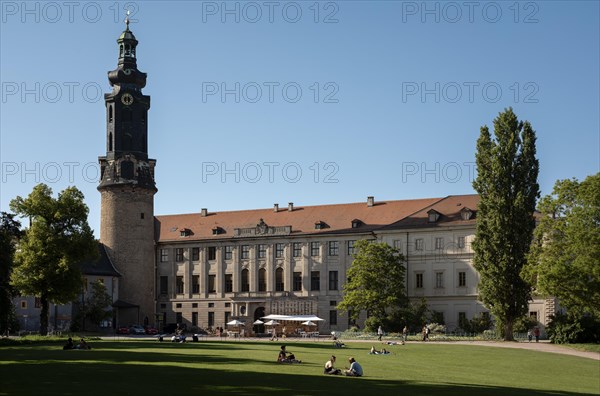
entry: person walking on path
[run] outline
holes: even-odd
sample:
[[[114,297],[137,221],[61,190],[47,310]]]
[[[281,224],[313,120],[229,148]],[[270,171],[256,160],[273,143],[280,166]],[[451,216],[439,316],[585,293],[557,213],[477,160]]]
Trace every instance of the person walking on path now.
[[[534,334],[536,341],[536,343],[539,342],[540,332],[539,327],[535,327],[534,330]]]
[[[527,333],[528,341],[529,342],[533,341],[532,340],[533,334],[531,329],[529,329]]]
[[[408,333],[409,331],[407,326],[404,326],[402,333],[403,335],[403,344],[407,341]]]
[[[381,341],[382,339],[383,334],[384,334],[382,326],[379,326],[377,332],[378,336],[378,340]]]

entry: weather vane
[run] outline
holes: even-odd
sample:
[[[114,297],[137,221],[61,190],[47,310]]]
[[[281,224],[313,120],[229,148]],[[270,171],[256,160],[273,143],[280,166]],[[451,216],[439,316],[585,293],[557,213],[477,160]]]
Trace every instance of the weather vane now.
[[[125,24],[126,22],[126,28],[127,30],[129,29],[129,25],[130,19],[129,21],[130,10],[128,9],[126,13]]]

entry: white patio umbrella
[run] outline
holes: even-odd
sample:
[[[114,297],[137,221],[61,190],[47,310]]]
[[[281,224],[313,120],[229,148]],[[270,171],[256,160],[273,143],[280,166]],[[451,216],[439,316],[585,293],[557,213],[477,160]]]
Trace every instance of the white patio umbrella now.
[[[242,322],[238,320],[233,320],[229,322],[225,325],[238,326],[244,325],[244,322]]]
[[[313,322],[309,320],[301,323],[303,325],[312,326],[316,326],[316,323]]]
[[[279,325],[279,322],[278,322],[274,320],[271,320],[269,321],[265,323],[263,323],[267,326],[272,326]]]
[[[257,320],[254,322],[253,321],[253,325],[260,325],[265,323],[259,319]]]

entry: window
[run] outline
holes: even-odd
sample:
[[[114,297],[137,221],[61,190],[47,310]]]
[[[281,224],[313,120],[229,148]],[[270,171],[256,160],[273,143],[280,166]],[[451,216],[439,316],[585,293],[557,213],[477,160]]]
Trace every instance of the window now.
[[[417,273],[415,277],[415,288],[422,289],[423,287],[423,274],[421,273]]]
[[[216,275],[209,275],[208,278],[208,292],[211,293],[215,293],[216,291]]]
[[[330,310],[329,315],[330,326],[331,325],[337,325],[337,310]]]
[[[197,308],[198,307],[198,303],[192,303],[192,308]]]
[[[27,309],[27,302],[26,300],[22,300],[20,303],[20,308],[23,309]]]
[[[310,245],[311,256],[319,256],[320,252],[320,246],[319,242],[311,242]]]
[[[435,287],[438,288],[443,288],[444,286],[443,272],[436,272],[435,275]]]
[[[439,250],[443,249],[444,241],[442,237],[439,237],[435,238],[435,249],[437,250]]]
[[[339,254],[339,242],[337,241],[330,241],[329,244],[329,256],[338,256]]]
[[[176,293],[179,294],[183,294],[184,292],[184,285],[183,276],[177,276],[176,279]]]
[[[161,303],[160,306],[161,309],[166,309],[166,304],[165,303]]]
[[[458,321],[459,327],[464,328],[467,323],[467,321],[466,312],[458,312]]]
[[[415,240],[415,250],[418,251],[422,251],[424,248],[424,242],[422,238],[419,238]]]
[[[233,247],[234,246],[225,246],[225,258],[226,260],[230,260],[232,259]]]
[[[249,259],[250,253],[250,246],[248,245],[242,245],[242,249],[241,256],[242,259]]]
[[[224,323],[228,323],[230,320],[231,314],[232,313],[228,311],[224,313]]]
[[[294,242],[293,245],[293,257],[301,257],[302,251],[302,244],[298,242]]]
[[[249,270],[247,269],[243,269],[241,272],[241,284],[242,292],[248,292],[249,290]]]
[[[217,250],[215,246],[209,246],[208,249],[208,260],[216,260],[216,250]]]
[[[230,293],[233,292],[233,279],[232,274],[226,274],[225,277],[225,291],[226,293]]]
[[[465,237],[463,236],[459,236],[457,242],[457,244],[458,248],[463,249],[465,246]]]
[[[167,262],[168,260],[168,249],[161,249],[160,252],[160,262]]]
[[[257,258],[266,258],[266,254],[267,248],[265,244],[259,244],[258,247],[257,254]]]
[[[267,283],[266,280],[266,271],[264,268],[260,268],[258,272],[258,291],[261,292],[265,292],[266,290]]]
[[[192,326],[197,326],[198,324],[198,313],[196,312],[192,312]]]
[[[178,309],[182,308],[182,304],[181,303],[177,303],[176,306],[177,310]]]
[[[168,276],[160,276],[160,294],[163,295],[167,295],[168,293]]]
[[[338,290],[338,271],[329,271],[329,290]]]
[[[215,323],[214,322],[214,316],[215,318],[214,312],[208,312],[208,327],[213,327]]]
[[[181,324],[183,321],[182,314],[181,312],[177,312],[176,315],[176,323]]]
[[[284,280],[283,276],[284,272],[283,268],[277,268],[275,272],[275,276],[276,290],[277,291],[279,292],[284,291]]]
[[[302,273],[300,272],[294,272],[293,275],[293,291],[302,291]]]
[[[393,240],[393,247],[399,251],[400,252],[402,252],[402,240]]]
[[[354,250],[354,245],[356,241],[352,240],[350,241],[348,241],[347,244],[348,249],[347,252],[348,255],[353,255],[355,251]]]
[[[192,292],[197,294],[198,293],[200,292],[199,275],[193,275],[192,278]]]
[[[275,257],[278,258],[282,258],[284,255],[284,244],[282,243],[277,243],[275,246]]]
[[[320,272],[318,271],[311,271],[311,291],[316,291],[320,290]]]
[[[329,305],[331,306],[329,307],[333,307],[337,306],[337,301],[335,300],[331,300]]]
[[[212,303],[208,303],[208,307],[210,308],[214,308],[215,304],[214,306],[214,303],[210,302]]]
[[[531,311],[530,313],[529,311],[529,316],[532,320],[533,319],[537,321],[538,319],[538,312],[536,311]]]
[[[462,271],[458,273],[458,284],[459,282],[458,286],[461,287],[466,287],[466,272]]]
[[[223,305],[227,308],[231,307],[231,303],[227,302]]]
[[[176,262],[183,262],[184,260],[184,249],[182,248],[176,248],[176,254],[175,258]]]
[[[193,261],[197,261],[199,260],[199,256],[200,250],[198,247],[194,247],[193,249],[192,247],[192,259]]]

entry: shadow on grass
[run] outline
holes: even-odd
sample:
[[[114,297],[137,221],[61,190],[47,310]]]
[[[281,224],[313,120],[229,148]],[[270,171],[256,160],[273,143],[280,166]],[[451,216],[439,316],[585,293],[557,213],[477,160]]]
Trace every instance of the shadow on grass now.
[[[407,381],[392,381],[363,378],[317,375],[299,375],[286,373],[266,374],[258,372],[128,364],[121,364],[110,362],[99,362],[80,364],[53,361],[42,364],[23,363],[19,364],[0,366],[3,378],[0,387],[0,394],[7,395],[41,394],[80,395],[104,395],[108,394],[123,395],[134,394],[147,395],[197,394],[201,392],[210,395],[230,394],[247,395],[337,395],[360,394],[393,395],[404,394],[427,395],[462,395],[469,394],[483,396],[529,395],[533,396],[550,395],[572,396],[583,395],[579,393],[543,391],[528,389],[504,387],[476,386],[458,383],[436,384]]]

